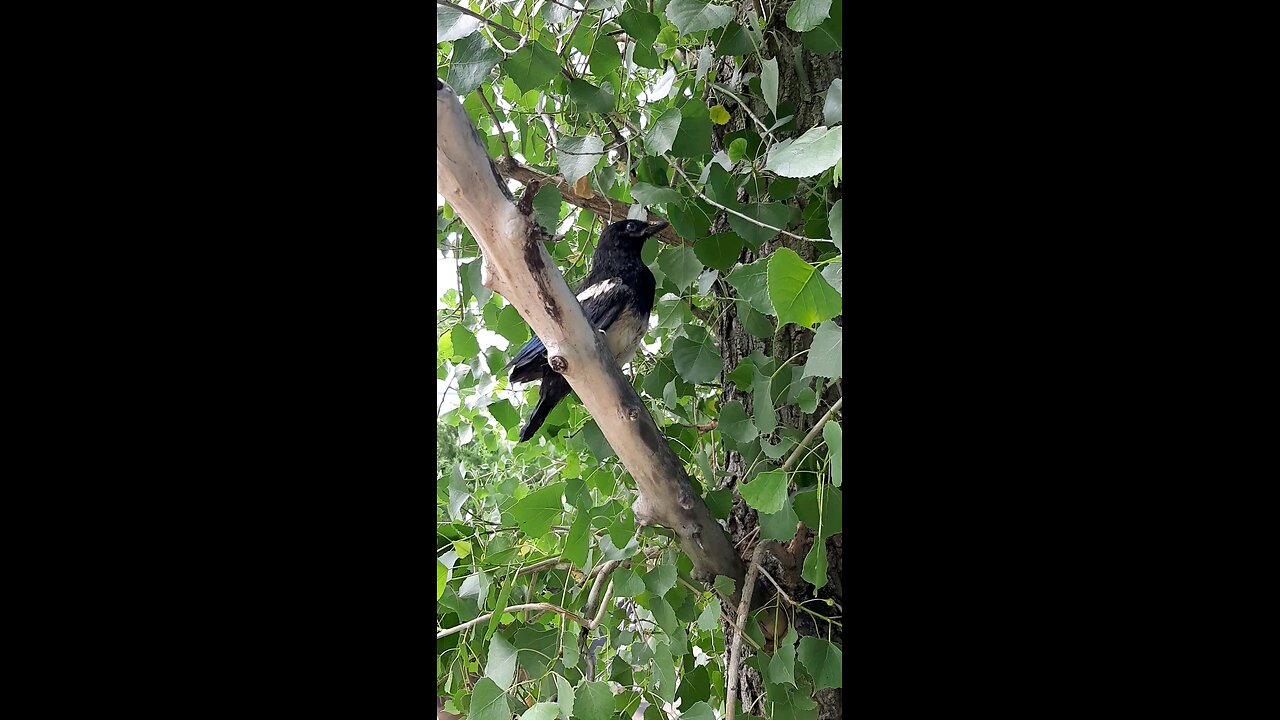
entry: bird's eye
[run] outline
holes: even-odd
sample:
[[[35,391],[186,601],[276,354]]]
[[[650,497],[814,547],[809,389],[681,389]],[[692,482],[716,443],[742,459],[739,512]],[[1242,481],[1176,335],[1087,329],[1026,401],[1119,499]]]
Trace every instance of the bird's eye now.
[[[639,224],[633,221],[628,223],[628,231],[634,231],[639,229]]]

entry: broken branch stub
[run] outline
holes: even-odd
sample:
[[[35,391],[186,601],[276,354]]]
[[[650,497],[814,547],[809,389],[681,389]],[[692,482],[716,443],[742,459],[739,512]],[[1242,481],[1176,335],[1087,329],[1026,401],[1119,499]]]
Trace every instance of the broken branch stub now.
[[[437,81],[437,191],[445,197],[474,236],[484,256],[486,284],[513,305],[545,345],[548,357],[557,365],[635,481],[640,497],[635,506],[637,519],[672,529],[701,577],[728,576],[736,582],[734,603],[738,602],[746,569],[722,527],[712,516],[661,431],[603,343],[602,335],[593,331],[574,296],[543,246],[547,233],[519,211],[457,97],[447,85]]]

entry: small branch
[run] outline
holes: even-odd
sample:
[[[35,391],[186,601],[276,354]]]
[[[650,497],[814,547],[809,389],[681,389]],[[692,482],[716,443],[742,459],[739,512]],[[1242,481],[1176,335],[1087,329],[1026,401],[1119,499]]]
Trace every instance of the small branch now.
[[[726,696],[726,720],[733,720],[736,713],[736,696],[738,687],[741,646],[751,597],[754,590],[755,581],[765,550],[772,541],[761,541],[756,547],[747,570],[735,625],[735,631],[731,647]]]
[[[448,6],[453,8],[464,14],[468,15],[485,23],[498,30],[502,31],[509,36],[523,41],[523,36],[513,30],[491,20],[462,6],[443,0],[437,0],[438,5]]]
[[[704,425],[694,425],[684,424],[681,426],[692,428],[698,431],[700,434],[710,432],[714,430],[718,427],[718,420],[714,420]]]
[[[686,298],[685,301],[693,315],[705,324],[709,323],[710,314],[706,311],[699,308]]]
[[[538,602],[509,606],[504,609],[502,613],[513,613],[525,610],[535,610],[555,612],[574,621],[584,627],[594,627],[589,621],[574,612],[546,602]],[[442,630],[437,635],[437,639],[444,638],[480,624],[490,619],[495,614],[491,612],[454,627]]]
[[[621,562],[620,559],[602,564],[596,577],[584,608],[584,613],[589,614],[596,608],[595,603],[599,595],[599,591],[607,577]]]
[[[515,162],[508,140],[502,127],[502,120],[498,117],[493,108],[486,98],[482,87],[475,90],[480,98],[483,105],[493,119],[505,151],[506,158],[511,162]]]
[[[839,411],[842,406],[843,398],[840,398],[831,408],[815,425],[798,445],[797,447],[781,468],[783,472],[789,470],[800,458],[804,449],[821,431],[824,425]]]
[[[842,624],[832,619],[810,610],[801,603],[797,602],[789,597],[779,584],[764,568],[760,568],[760,572],[773,584],[777,591],[784,600],[793,606],[817,618],[835,625],[842,628]]]
[[[733,215],[737,216],[759,227],[776,231],[782,234],[807,242],[816,242],[817,240],[792,233],[784,229],[772,226],[745,215],[713,200],[697,189],[675,160],[665,154],[663,156],[685,181],[693,192],[710,204]]]

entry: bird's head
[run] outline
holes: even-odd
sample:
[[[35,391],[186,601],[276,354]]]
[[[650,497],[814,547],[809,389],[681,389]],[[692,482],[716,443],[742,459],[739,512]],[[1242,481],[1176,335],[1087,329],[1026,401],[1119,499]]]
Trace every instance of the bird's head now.
[[[639,253],[643,247],[646,240],[668,226],[667,221],[646,222],[642,220],[628,219],[608,226],[602,234],[600,240],[600,246],[610,246],[629,249]]]

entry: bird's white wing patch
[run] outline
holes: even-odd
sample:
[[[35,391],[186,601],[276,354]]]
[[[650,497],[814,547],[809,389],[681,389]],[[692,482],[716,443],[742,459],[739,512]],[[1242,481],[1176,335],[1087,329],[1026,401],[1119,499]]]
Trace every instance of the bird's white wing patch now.
[[[610,278],[592,285],[585,290],[578,294],[577,298],[580,302],[584,302],[589,299],[606,293],[621,284],[621,278]]]

